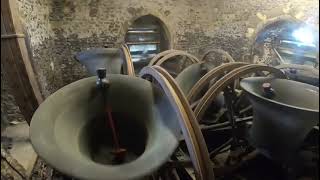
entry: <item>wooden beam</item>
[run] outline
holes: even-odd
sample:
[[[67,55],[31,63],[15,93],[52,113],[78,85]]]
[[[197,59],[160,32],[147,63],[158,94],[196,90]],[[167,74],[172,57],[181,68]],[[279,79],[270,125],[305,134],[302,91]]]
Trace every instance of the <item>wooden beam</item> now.
[[[160,41],[138,41],[136,42],[126,42],[127,45],[134,45],[149,44],[160,44]]]
[[[1,39],[17,38],[25,38],[25,35],[23,34],[10,34],[8,35],[1,35]]]
[[[160,34],[160,32],[154,31],[129,31],[126,33],[131,34]]]
[[[8,81],[8,85],[12,88],[12,95],[14,95],[16,102],[25,118],[28,123],[30,123],[32,116],[34,112],[37,108],[39,104],[43,101],[43,97],[40,90],[29,56],[26,46],[25,39],[21,35],[23,31],[22,25],[19,20],[18,11],[16,4],[16,0],[1,0],[1,37],[10,37],[12,38],[1,38],[1,70]],[[18,35],[15,37],[11,37],[13,35]]]

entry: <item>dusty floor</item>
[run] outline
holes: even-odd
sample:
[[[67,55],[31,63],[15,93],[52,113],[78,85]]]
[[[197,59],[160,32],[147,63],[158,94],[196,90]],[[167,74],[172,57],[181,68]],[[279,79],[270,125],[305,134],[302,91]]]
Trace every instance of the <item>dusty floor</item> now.
[[[20,123],[10,125],[3,131],[1,135],[2,145],[3,147],[10,156],[18,162],[25,170],[27,176],[30,176],[34,165],[37,158],[37,155],[32,147],[29,137],[29,127],[27,123],[25,122],[18,122]]]
[[[39,157],[34,167],[34,169],[31,175],[30,180],[52,180],[52,177],[53,169],[45,164],[44,161],[42,161]]]
[[[35,165],[31,175],[30,180],[76,180],[72,178],[70,178],[62,174],[55,170],[54,170],[49,166],[40,158],[38,158]]]

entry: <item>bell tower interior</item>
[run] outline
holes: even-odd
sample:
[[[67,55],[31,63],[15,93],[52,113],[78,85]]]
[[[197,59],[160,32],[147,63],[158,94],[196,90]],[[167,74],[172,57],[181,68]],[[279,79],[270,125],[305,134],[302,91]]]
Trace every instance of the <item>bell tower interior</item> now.
[[[82,179],[97,180],[240,180],[294,180],[319,179],[319,0],[240,0],[234,1],[212,0],[142,0],[138,1],[124,0],[1,0],[1,178],[5,180],[31,179],[36,180],[78,180]]]

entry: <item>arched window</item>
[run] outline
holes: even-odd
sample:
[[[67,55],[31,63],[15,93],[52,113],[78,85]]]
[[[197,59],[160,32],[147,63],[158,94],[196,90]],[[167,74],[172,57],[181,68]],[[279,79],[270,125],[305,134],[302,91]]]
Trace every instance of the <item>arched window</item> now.
[[[253,47],[254,61],[274,66],[281,64],[294,64],[309,65],[317,68],[319,61],[318,63],[317,55],[319,52],[317,46],[318,32],[315,32],[313,28],[306,24],[297,20],[285,19],[276,19],[261,27],[257,34]]]
[[[169,48],[169,42],[168,37],[166,33],[166,30],[161,20],[151,15],[147,15],[141,17],[134,21],[132,25],[129,28],[126,34],[125,40],[130,50],[135,69],[138,71],[143,67],[147,65],[149,62],[156,54]]]

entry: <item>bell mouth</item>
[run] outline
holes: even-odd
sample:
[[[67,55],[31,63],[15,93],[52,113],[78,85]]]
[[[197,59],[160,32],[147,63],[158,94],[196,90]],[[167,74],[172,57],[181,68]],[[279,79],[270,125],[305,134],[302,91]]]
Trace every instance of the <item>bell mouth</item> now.
[[[140,179],[148,176],[162,166],[169,158],[178,146],[178,140],[171,130],[164,123],[165,119],[171,120],[160,115],[158,107],[152,107],[155,98],[152,84],[150,82],[137,77],[132,77],[123,75],[111,74],[108,77],[112,85],[108,90],[107,97],[120,139],[121,148],[126,148],[128,152],[128,156],[133,153],[133,158],[129,158],[122,163],[115,165],[107,157],[101,158],[92,155],[93,153],[108,147],[113,148],[113,144],[109,143],[111,136],[108,136],[108,126],[105,119],[105,110],[100,96],[96,96],[96,77],[91,77],[80,80],[70,84],[60,89],[45,100],[36,111],[32,119],[30,127],[30,136],[31,142],[37,154],[53,168],[71,177],[79,179],[102,180],[110,177],[113,179]],[[94,144],[97,148],[88,147],[87,144]],[[82,139],[86,132],[90,137]],[[103,138],[99,139],[99,133],[103,133]],[[124,141],[126,137],[133,142]],[[127,133],[120,133],[125,130]],[[99,118],[102,125],[99,124]]]
[[[260,99],[276,104],[286,107],[292,108],[294,109],[312,112],[319,112],[319,105],[318,101],[319,93],[319,88],[315,86],[295,81],[284,79],[277,79],[270,77],[252,77],[243,79],[240,83],[241,87],[248,93]],[[266,97],[264,93],[263,84],[265,83],[269,83],[274,92],[274,96],[270,98]]]
[[[248,139],[251,145],[267,157],[281,163],[286,162],[292,158],[298,150],[306,136],[315,125],[318,124],[319,111],[318,96],[319,98],[318,88],[314,86],[307,84],[285,79],[278,79],[271,77],[252,77],[241,80],[240,85],[247,94],[253,108],[253,120]]]
[[[93,118],[87,122],[80,132],[79,141],[79,147],[80,151],[88,158],[97,163],[104,165],[118,165],[127,163],[131,162],[135,160],[145,152],[148,137],[147,133],[147,129],[137,120],[133,117],[125,113],[121,112],[112,112],[112,117],[115,127],[117,137],[116,138],[122,151],[121,159],[117,158],[116,150],[120,150],[116,146],[108,118],[102,115],[98,117]]]

